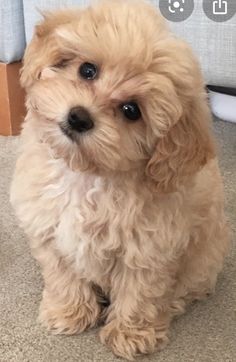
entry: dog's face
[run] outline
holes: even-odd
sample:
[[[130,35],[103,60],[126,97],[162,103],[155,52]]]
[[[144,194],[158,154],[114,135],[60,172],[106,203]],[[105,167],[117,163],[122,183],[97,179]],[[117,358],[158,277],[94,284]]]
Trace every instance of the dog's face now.
[[[121,172],[133,169],[145,170],[150,174],[156,172],[158,154],[157,147],[163,148],[159,156],[164,154],[166,147],[161,145],[173,129],[179,134],[178,124],[185,116],[202,91],[202,82],[198,67],[187,46],[182,42],[174,38],[165,26],[162,19],[150,5],[143,1],[105,0],[85,10],[65,11],[46,15],[44,22],[38,26],[33,40],[26,53],[22,75],[22,83],[28,92],[27,105],[37,122],[37,128],[44,142],[49,142],[55,153],[64,158],[75,168],[104,172]]]

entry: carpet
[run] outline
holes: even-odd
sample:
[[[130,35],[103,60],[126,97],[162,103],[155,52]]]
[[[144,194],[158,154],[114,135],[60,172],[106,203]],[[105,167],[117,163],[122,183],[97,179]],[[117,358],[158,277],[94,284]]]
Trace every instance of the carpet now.
[[[38,308],[42,290],[42,280],[38,266],[32,257],[23,231],[18,228],[16,219],[9,203],[9,187],[11,180],[19,141],[19,137],[0,137],[0,362],[100,362],[120,361],[105,347],[101,345],[98,339],[97,330],[90,331],[78,336],[54,336],[44,330],[37,322]],[[214,128],[219,144],[220,163],[225,183],[226,203],[226,210],[232,227],[234,244],[226,261],[223,272],[219,278],[215,295],[202,302],[195,303],[189,309],[187,313],[173,322],[171,330],[171,342],[164,351],[137,359],[143,362],[161,361],[166,362],[231,362],[236,361],[236,217],[236,124],[225,123],[219,120],[214,122]]]

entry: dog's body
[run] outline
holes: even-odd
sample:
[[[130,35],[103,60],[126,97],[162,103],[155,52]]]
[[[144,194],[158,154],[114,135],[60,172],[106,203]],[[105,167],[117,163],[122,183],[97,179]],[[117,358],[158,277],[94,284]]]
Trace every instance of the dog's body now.
[[[165,344],[170,321],[173,316],[184,311],[186,303],[203,297],[213,289],[228,246],[228,235],[224,214],[222,185],[208,124],[210,117],[197,64],[186,46],[172,37],[153,9],[144,3],[134,1],[105,1],[83,13],[67,12],[50,15],[40,27],[26,55],[22,81],[28,92],[28,114],[22,135],[23,140],[22,153],[18,161],[12,187],[12,201],[22,225],[30,239],[34,256],[41,264],[45,282],[45,287],[40,315],[46,326],[59,333],[76,333],[95,325],[101,317],[107,322],[101,331],[101,338],[118,355],[131,358],[140,353],[148,353]],[[63,59],[55,60],[59,53],[68,51],[75,56],[75,50],[70,43],[70,34],[72,43],[91,38],[93,57],[86,47],[81,51],[83,61],[98,59],[101,75],[97,81],[74,81],[78,65],[77,58],[67,67],[52,66]],[[113,57],[114,48],[105,47],[103,37],[110,34],[116,46],[117,39],[141,35],[134,32],[145,15],[150,28],[141,34],[148,34],[148,40],[143,48],[146,58],[140,61],[138,43],[128,53],[128,63],[122,49]],[[78,103],[91,111],[96,120],[96,129],[80,135],[65,127],[65,116],[71,107],[75,107]],[[125,123],[117,113],[116,104],[124,103],[126,99],[140,99],[143,118],[134,123]],[[137,25],[123,33],[121,14],[130,20],[135,14]],[[95,28],[97,48],[86,26],[86,22]],[[104,309],[103,298],[110,299],[110,306]],[[153,28],[160,32],[150,41]],[[62,38],[53,46],[54,36]],[[81,29],[75,27],[79,18]],[[135,7],[141,7],[136,13]]]

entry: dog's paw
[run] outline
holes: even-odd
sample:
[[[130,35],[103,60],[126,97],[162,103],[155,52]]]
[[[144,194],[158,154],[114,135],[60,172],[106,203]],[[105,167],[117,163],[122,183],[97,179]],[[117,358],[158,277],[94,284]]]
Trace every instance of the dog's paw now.
[[[69,306],[71,305],[64,305],[64,306],[53,304],[45,303],[43,300],[40,307],[39,322],[50,331],[55,334],[65,334],[69,335],[81,333],[86,329],[90,328],[96,325],[99,318],[100,312],[100,307],[96,304],[92,306],[87,304],[77,305]]]
[[[168,341],[168,336],[167,338],[166,332],[156,332],[154,328],[150,327],[138,328],[131,328],[125,327],[117,322],[112,321],[101,329],[100,336],[101,342],[111,348],[114,354],[120,357],[130,360],[134,360],[135,357],[141,354],[147,354],[152,353],[156,350],[160,350],[165,347]]]

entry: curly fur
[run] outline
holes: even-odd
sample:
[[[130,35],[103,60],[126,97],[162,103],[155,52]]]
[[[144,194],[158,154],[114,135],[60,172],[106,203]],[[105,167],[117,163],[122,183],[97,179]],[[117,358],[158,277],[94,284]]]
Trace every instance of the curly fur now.
[[[40,321],[56,333],[79,333],[103,320],[105,324],[100,331],[101,342],[108,344],[115,354],[130,359],[141,353],[149,353],[164,346],[168,340],[168,328],[173,316],[183,312],[187,303],[202,298],[213,290],[228,247],[228,233],[223,209],[224,205],[222,185],[210,126],[211,120],[199,66],[187,45],[172,34],[154,8],[144,1],[103,0],[85,9],[69,10],[46,14],[43,22],[37,26],[34,37],[26,52],[21,78],[22,84],[26,89],[28,113],[23,127],[21,155],[18,160],[11,190],[11,200],[22,226],[29,237],[33,254],[42,267],[45,285],[40,311]],[[79,105],[89,109],[95,121],[95,128],[84,135],[75,136],[73,141],[64,134],[59,126],[65,124],[69,109]],[[119,104],[130,99],[135,99],[141,108],[142,119],[134,123],[127,123],[119,110]],[[99,78],[89,82],[78,77],[79,65],[85,61],[95,62],[99,68]]]

